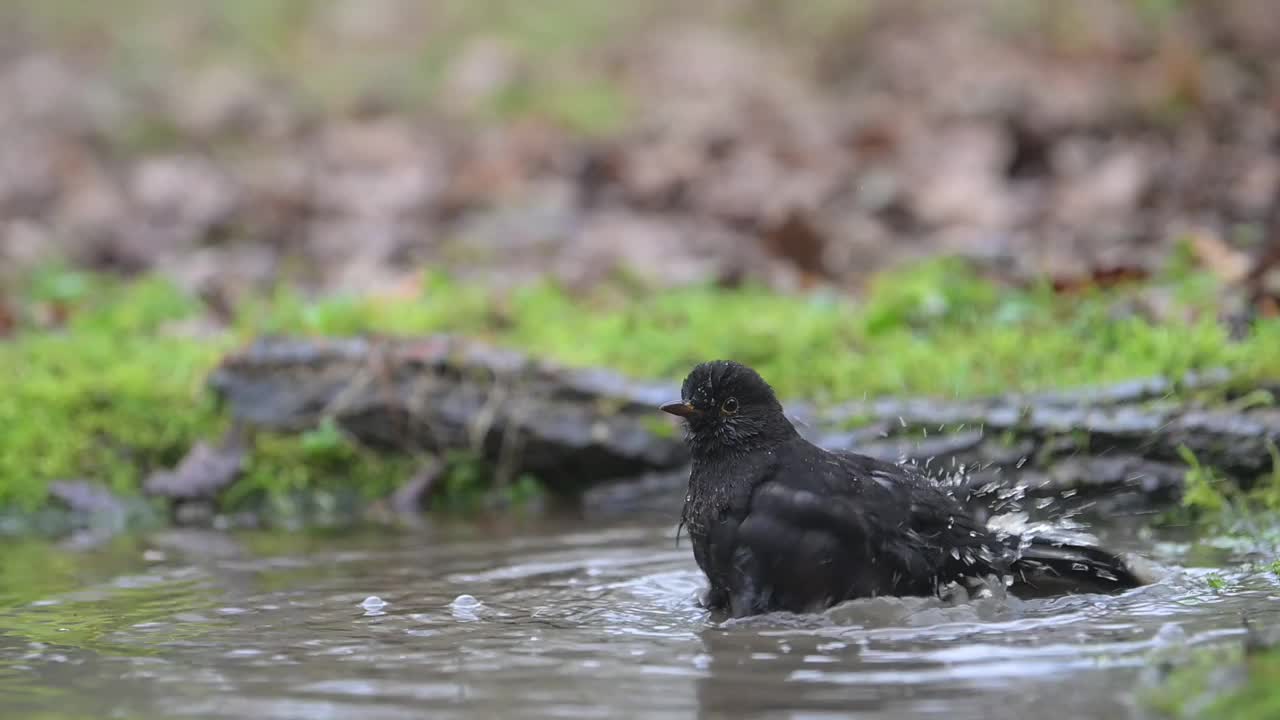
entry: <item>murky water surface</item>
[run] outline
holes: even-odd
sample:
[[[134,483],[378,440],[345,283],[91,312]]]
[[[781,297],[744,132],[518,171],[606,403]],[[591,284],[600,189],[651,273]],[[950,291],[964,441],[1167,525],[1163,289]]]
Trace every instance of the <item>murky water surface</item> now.
[[[694,603],[703,583],[686,544],[674,546],[674,527],[666,524],[583,527],[563,522],[509,527],[455,525],[408,531],[248,534],[174,531],[82,549],[9,541],[0,560],[0,715],[17,717],[230,718],[749,717],[856,717],[1037,718],[1129,717],[1136,681],[1161,646],[1210,642],[1241,633],[1240,614],[1247,611],[1262,626],[1280,623],[1280,588],[1272,574],[1239,569],[1230,554],[1118,532],[1106,541],[1180,566],[1167,580],[1117,597],[1079,596],[1046,601],[989,600],[949,607],[935,601],[886,599],[851,603],[819,616],[771,616],[736,622],[718,622]],[[1213,571],[1226,587],[1215,591],[1205,579]]]

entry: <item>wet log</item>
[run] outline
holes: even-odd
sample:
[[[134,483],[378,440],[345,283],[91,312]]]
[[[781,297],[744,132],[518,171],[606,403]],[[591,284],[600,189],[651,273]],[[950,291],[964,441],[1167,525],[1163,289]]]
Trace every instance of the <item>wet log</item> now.
[[[576,495],[592,487],[584,502],[612,513],[628,507],[670,506],[657,498],[674,489],[678,505],[680,477],[689,460],[676,423],[655,408],[675,392],[679,382],[643,383],[607,371],[570,368],[450,335],[415,339],[343,339],[263,338],[223,360],[208,383],[241,423],[272,430],[297,433],[329,419],[365,446],[394,451],[474,450],[511,472],[533,472],[558,491]],[[1242,389],[1227,373],[1214,371],[1171,380],[1152,378],[1103,387],[960,402],[893,398],[849,404],[821,411],[788,402],[801,433],[827,447],[856,450],[888,460],[915,462],[940,475],[963,476],[972,486],[1019,484],[1029,496],[1073,496],[1114,509],[1150,509],[1178,498],[1186,471],[1179,448],[1186,447],[1202,462],[1246,485],[1272,469],[1272,449],[1280,443],[1280,412],[1267,408],[1239,409],[1230,402]]]
[[[268,337],[225,359],[209,378],[209,386],[230,408],[235,418],[253,427],[294,433],[314,427],[328,418],[363,445],[394,451],[475,450],[511,473],[532,472],[558,490],[571,491],[607,479],[680,466],[687,458],[675,423],[654,410],[672,391],[669,386],[642,384],[605,371],[572,369],[456,337],[435,336],[419,339],[350,339],[328,340]]]
[[[849,417],[849,413],[878,422],[898,423],[891,436],[942,435],[977,429],[988,444],[997,439],[1006,446],[1019,447],[1019,466],[1043,467],[1053,465],[1064,457],[1123,455],[1158,462],[1182,462],[1181,447],[1190,450],[1201,463],[1248,483],[1272,469],[1272,448],[1280,445],[1280,412],[1265,407],[1248,410],[1202,407],[1165,399],[1131,404],[1066,406],[1057,404],[1036,404],[1034,398],[980,403],[942,403],[928,400],[882,401],[843,407],[836,417]]]

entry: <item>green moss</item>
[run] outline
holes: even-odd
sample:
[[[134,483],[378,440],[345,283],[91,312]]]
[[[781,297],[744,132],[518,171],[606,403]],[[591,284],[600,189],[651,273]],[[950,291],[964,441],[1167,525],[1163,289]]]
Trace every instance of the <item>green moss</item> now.
[[[641,376],[678,378],[695,362],[713,357],[732,357],[756,365],[783,394],[829,400],[907,392],[951,396],[969,396],[1016,390],[1098,383],[1145,375],[1174,374],[1220,364],[1245,372],[1259,372],[1276,360],[1254,353],[1266,340],[1280,337],[1274,324],[1246,343],[1232,343],[1223,328],[1207,320],[1188,325],[1155,325],[1139,318],[1111,319],[1111,304],[1106,296],[1084,297],[1074,308],[1036,292],[999,296],[988,286],[940,264],[898,274],[877,285],[865,305],[826,297],[781,297],[755,289],[723,293],[699,289],[679,291],[580,312],[569,299],[549,288],[527,289],[512,301],[511,329],[498,339],[576,363],[616,367]],[[939,278],[938,291],[929,293],[930,278]]]
[[[1224,512],[1236,497],[1239,491],[1231,482],[1223,478],[1211,468],[1203,466],[1195,455],[1183,445],[1179,450],[1180,455],[1189,468],[1185,480],[1185,488],[1182,500],[1183,507],[1205,515],[1215,515]]]
[[[491,464],[468,451],[455,451],[445,454],[446,472],[443,478],[443,487],[433,500],[434,506],[452,513],[472,513],[495,507],[521,508],[529,505],[542,497],[544,493],[541,483],[531,475],[520,475],[509,483],[494,485],[495,470]]]
[[[256,435],[245,476],[229,490],[223,501],[232,506],[257,504],[307,491],[353,494],[364,500],[371,500],[387,495],[410,478],[418,462],[410,456],[382,454],[355,445],[329,424],[316,429],[298,436],[265,433]]]
[[[91,477],[102,480],[120,492],[135,490],[142,474],[153,468],[177,462],[194,438],[208,432],[220,422],[211,402],[202,391],[202,378],[225,347],[216,342],[199,342],[161,330],[169,324],[190,316],[196,307],[164,282],[151,279],[120,287],[80,275],[53,273],[38,275],[32,283],[31,307],[39,309],[55,302],[70,319],[65,329],[43,332],[24,330],[13,340],[0,343],[0,451],[0,505],[16,504],[30,509],[44,500],[46,483],[59,478]]]
[[[405,299],[338,297],[312,303],[287,290],[244,308],[231,331],[199,338],[184,328],[198,326],[199,305],[155,277],[124,284],[55,269],[32,277],[21,299],[27,324],[0,347],[0,505],[36,506],[44,500],[48,481],[65,477],[96,477],[122,492],[135,492],[148,471],[177,462],[195,439],[217,436],[226,424],[202,388],[206,374],[226,350],[263,332],[327,335],[459,332],[572,364],[610,367],[640,378],[666,378],[674,389],[693,363],[721,356],[756,365],[784,396],[831,402],[889,394],[968,396],[1071,386],[1225,366],[1245,379],[1280,376],[1280,321],[1266,320],[1247,338],[1237,341],[1205,311],[1199,321],[1162,323],[1115,312],[1138,287],[1093,293],[1063,301],[1044,288],[1014,291],[999,288],[945,259],[881,276],[862,302],[829,294],[782,296],[760,289],[693,288],[649,294],[633,291],[576,298],[545,284],[494,294],[435,275],[427,276],[418,297]],[[350,444],[332,427],[299,437],[259,436],[247,476],[227,497],[235,505],[310,489],[352,490],[363,498],[385,494],[411,474],[417,460],[382,456]],[[443,506],[464,506],[484,483],[485,471],[460,460],[451,470]],[[1172,281],[1187,309],[1209,310],[1214,293],[1201,274],[1182,273]],[[1280,470],[1262,497],[1280,508]],[[50,331],[40,324],[49,315],[66,316],[66,324]],[[1212,504],[1213,494],[1191,494],[1192,504]],[[502,491],[517,496],[530,485],[515,483]],[[650,427],[666,435],[673,429],[656,418]]]
[[[1280,449],[1273,443],[1267,442],[1267,449],[1271,457],[1271,471],[1257,479],[1245,490],[1210,467],[1204,466],[1187,447],[1179,447],[1179,454],[1188,467],[1181,506],[1166,513],[1163,522],[1168,525],[1181,525],[1192,523],[1212,528],[1221,533],[1236,535],[1242,534],[1253,539],[1258,546],[1267,544],[1258,537],[1258,529],[1272,527],[1275,523],[1265,521],[1280,510]]]

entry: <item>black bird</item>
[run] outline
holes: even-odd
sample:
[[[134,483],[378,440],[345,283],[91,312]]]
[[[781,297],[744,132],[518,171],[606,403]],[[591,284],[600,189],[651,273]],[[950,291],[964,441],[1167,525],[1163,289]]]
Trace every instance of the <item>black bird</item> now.
[[[771,387],[753,369],[730,360],[700,363],[684,381],[680,401],[663,405],[661,410],[685,419],[693,463],[680,524],[688,529],[696,562],[710,581],[703,605],[739,617],[781,610],[799,613],[820,611],[845,600],[864,597],[941,595],[953,583],[971,587],[992,576],[1011,584],[1013,594],[1114,591],[1145,584],[1119,556],[1101,549],[1035,536],[1006,535],[989,527],[983,514],[916,467],[885,462],[857,453],[828,451],[804,439],[787,418]]]

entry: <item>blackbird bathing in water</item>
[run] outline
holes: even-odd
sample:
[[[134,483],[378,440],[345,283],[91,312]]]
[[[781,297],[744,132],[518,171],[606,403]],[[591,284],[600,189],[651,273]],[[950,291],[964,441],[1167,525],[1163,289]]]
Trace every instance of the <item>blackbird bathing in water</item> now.
[[[827,451],[803,439],[786,416],[771,387],[753,369],[733,361],[718,361],[699,364],[684,381],[680,400],[660,408],[685,420],[693,464],[681,520],[691,538],[695,560],[710,582],[703,605],[740,617],[775,611],[816,612],[848,599],[882,596],[930,596],[956,585],[973,587],[993,576],[1009,584],[1015,594],[1116,591],[1144,584],[1119,556],[1100,549],[1036,536],[1003,534],[989,527],[982,513],[916,467],[885,462],[852,452]]]

